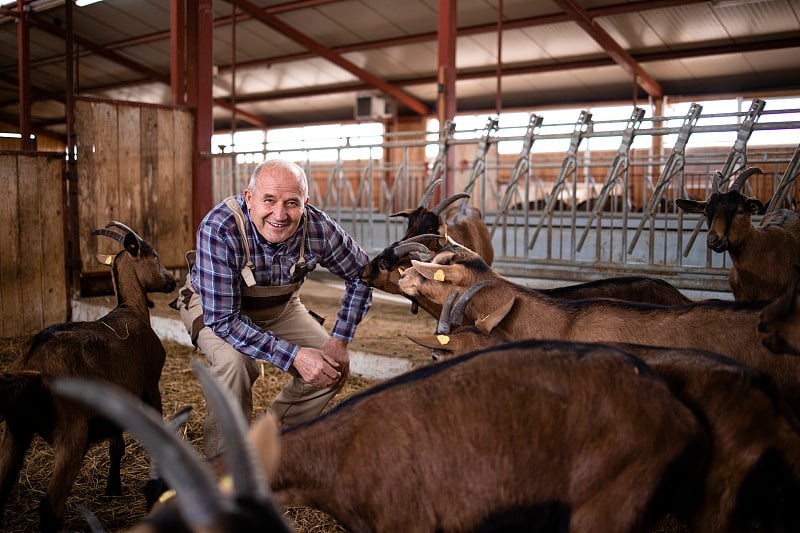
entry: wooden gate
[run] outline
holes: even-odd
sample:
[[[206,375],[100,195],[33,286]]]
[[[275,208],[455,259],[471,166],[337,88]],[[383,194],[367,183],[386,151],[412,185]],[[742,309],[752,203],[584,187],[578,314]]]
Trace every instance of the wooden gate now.
[[[78,199],[81,260],[81,271],[84,276],[108,271],[108,267],[98,264],[95,258],[96,253],[115,253],[120,247],[110,239],[93,237],[89,233],[113,220],[124,223],[136,231],[156,248],[163,266],[176,269],[184,267],[184,252],[193,247],[194,231],[192,224],[192,162],[193,117],[189,111],[163,106],[102,100],[80,99],[76,101],[75,125],[77,144]]]
[[[38,153],[0,152],[0,337],[14,337],[30,334],[48,325],[67,320],[67,293],[66,289],[63,203],[62,198],[64,153]]]

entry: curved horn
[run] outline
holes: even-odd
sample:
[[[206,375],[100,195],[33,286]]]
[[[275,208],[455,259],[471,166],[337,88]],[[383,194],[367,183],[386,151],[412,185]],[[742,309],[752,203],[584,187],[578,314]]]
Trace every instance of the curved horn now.
[[[260,503],[270,502],[270,490],[265,473],[249,444],[248,435],[249,425],[242,411],[228,390],[221,387],[205,365],[197,358],[190,363],[202,386],[208,408],[216,414],[216,419],[225,438],[224,454],[227,467],[233,481],[234,499],[251,498]]]
[[[108,224],[107,222],[106,228],[115,227],[122,229],[122,230],[135,236],[139,242],[140,241],[144,240],[132,229],[126,225],[120,222],[111,220]]]
[[[742,187],[746,181],[751,175],[756,174],[761,174],[763,173],[761,169],[756,167],[753,167],[742,170],[735,180],[733,184],[731,185],[730,190],[735,190],[740,192]]]
[[[452,310],[450,320],[451,325],[456,326],[462,325],[464,313],[468,304],[471,299],[477,292],[490,283],[490,280],[484,280],[468,288],[458,300]]]
[[[716,170],[713,174],[711,183],[712,187],[712,194],[720,194],[720,185],[723,178],[722,171]]]
[[[436,330],[436,334],[449,334],[451,325],[450,318],[452,306],[459,294],[459,290],[455,290],[449,295],[442,308]]]
[[[456,201],[465,198],[469,198],[471,195],[464,193],[458,193],[443,200],[432,209],[432,211],[437,217],[441,214],[443,210]]]
[[[407,238],[397,243],[397,245],[401,245],[409,243],[418,243],[424,240],[439,239],[443,236],[439,234],[434,234],[422,234]]]
[[[408,242],[396,246],[392,248],[392,252],[394,256],[399,258],[404,256],[414,251],[420,252],[422,255],[426,255],[429,259],[431,254],[429,247],[428,249],[424,244],[416,242]]]
[[[92,231],[90,235],[101,235],[109,237],[115,240],[120,244],[124,244],[124,237],[121,233],[114,232],[104,228],[100,228]]]
[[[51,385],[56,393],[72,399],[92,408],[134,433],[142,443],[158,461],[166,481],[181,496],[176,499],[182,518],[192,531],[209,530],[217,525],[223,511],[223,498],[210,467],[192,446],[164,423],[161,415],[153,408],[143,403],[125,390],[106,383],[73,377],[55,379]]]
[[[424,192],[422,199],[418,207],[425,207],[429,203],[433,196],[435,189],[442,183],[442,179],[440,178],[430,183]]]

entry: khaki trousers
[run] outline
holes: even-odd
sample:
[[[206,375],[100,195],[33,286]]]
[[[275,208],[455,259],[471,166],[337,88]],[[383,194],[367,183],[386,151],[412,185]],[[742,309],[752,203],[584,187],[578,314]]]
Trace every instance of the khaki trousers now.
[[[214,334],[210,327],[202,327],[197,334],[196,345],[210,362],[210,371],[219,381],[230,389],[240,404],[249,421],[253,416],[252,386],[260,374],[259,362],[239,352],[228,343]],[[328,403],[344,385],[344,379],[332,387],[316,388],[304,381],[293,367],[289,371],[291,378],[272,402],[269,411],[275,414],[282,427],[288,427],[314,418],[319,415]],[[328,333],[309,313],[298,297],[293,297],[279,314],[273,318],[256,321],[257,325],[283,339],[305,347],[320,348],[329,337]],[[213,413],[208,413],[204,422],[204,447],[206,456],[211,457],[221,452],[224,444]],[[194,292],[186,305],[180,304],[181,318],[189,333],[195,318],[202,312],[199,295]]]

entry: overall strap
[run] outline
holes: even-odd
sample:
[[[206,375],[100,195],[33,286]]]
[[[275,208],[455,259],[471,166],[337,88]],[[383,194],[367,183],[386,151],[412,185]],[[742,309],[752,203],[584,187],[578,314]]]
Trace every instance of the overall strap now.
[[[248,241],[246,235],[245,221],[244,214],[239,203],[234,196],[228,196],[224,201],[233,214],[236,221],[236,224],[242,237],[245,253],[245,267],[241,270],[241,274],[246,286],[251,287],[256,284],[253,272],[254,270],[254,264],[252,263]]]

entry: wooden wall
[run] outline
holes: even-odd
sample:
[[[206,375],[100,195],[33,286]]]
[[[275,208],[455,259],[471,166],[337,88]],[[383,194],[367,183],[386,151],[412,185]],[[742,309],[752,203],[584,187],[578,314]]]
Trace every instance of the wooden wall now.
[[[67,294],[66,287],[62,177],[64,161],[63,152],[31,154],[0,152],[0,337],[13,337],[31,334],[50,324],[66,321],[67,316]]]
[[[184,252],[194,247],[194,229],[192,225],[192,154],[193,120],[191,113],[185,110],[153,105],[85,99],[76,101],[76,121],[79,223],[82,272],[83,276],[108,271],[107,267],[97,264],[95,253],[115,253],[120,248],[112,239],[93,237],[89,233],[113,220],[125,223],[155,247],[165,267],[174,269],[185,267]]]

